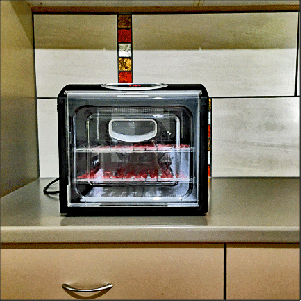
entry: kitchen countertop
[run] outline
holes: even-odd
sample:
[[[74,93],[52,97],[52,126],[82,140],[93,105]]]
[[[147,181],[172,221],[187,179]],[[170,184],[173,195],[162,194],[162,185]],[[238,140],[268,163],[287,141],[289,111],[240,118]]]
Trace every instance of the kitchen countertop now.
[[[43,189],[52,179],[47,178],[39,179],[3,197],[1,201],[1,243],[54,243],[107,242],[168,242],[214,242],[224,243],[237,242],[253,242],[300,243],[299,210],[299,178],[275,178],[257,177],[255,178],[211,178],[211,195],[208,214],[204,216],[108,216],[71,217],[61,216],[59,212],[59,200],[58,195],[43,195]],[[57,189],[59,184],[55,183],[50,189]]]

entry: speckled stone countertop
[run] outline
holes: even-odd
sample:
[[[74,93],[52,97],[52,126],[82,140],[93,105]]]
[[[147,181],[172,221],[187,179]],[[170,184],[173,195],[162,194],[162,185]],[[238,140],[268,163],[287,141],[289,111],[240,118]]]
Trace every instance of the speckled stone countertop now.
[[[71,217],[61,216],[59,212],[59,200],[58,195],[43,195],[43,188],[53,179],[39,179],[3,197],[1,201],[1,243],[70,243],[93,242],[97,243],[110,242],[114,243],[127,242],[209,242],[229,243],[234,242],[255,242],[300,243],[299,212],[299,178],[261,178],[211,178],[211,195],[209,207],[209,213],[205,216],[113,216]]]

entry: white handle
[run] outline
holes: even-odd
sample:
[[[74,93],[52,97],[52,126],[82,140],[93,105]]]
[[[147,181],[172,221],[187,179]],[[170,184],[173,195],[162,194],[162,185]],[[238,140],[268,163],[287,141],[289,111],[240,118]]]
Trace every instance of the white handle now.
[[[152,90],[159,89],[167,86],[168,85],[160,83],[148,84],[130,83],[132,84],[124,83],[108,83],[110,84],[106,84],[100,85],[103,87],[114,90],[125,90],[129,91],[142,90]]]
[[[157,132],[157,124],[155,120],[151,119],[111,119],[108,126],[109,130],[109,135],[113,138],[121,141],[128,142],[133,142],[131,143],[146,141],[156,136]],[[118,132],[113,129],[113,124],[117,122],[129,122],[135,124],[139,124],[139,122],[148,122],[152,124],[152,130],[144,134],[137,135],[133,134],[134,135],[125,134]]]

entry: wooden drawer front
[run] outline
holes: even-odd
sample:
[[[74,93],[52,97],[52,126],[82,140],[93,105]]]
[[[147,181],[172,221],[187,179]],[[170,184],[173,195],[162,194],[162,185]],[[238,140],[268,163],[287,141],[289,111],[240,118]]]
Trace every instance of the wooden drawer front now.
[[[289,245],[264,245],[260,244],[258,245],[246,246],[233,245],[227,246],[227,259],[226,263],[227,269],[227,299],[279,299],[283,299],[300,300],[299,283],[299,271],[300,265],[299,252],[299,248],[297,244]]]
[[[66,283],[77,288],[90,288],[97,287],[103,284],[112,283],[114,287],[98,297],[106,299],[223,299],[223,245],[189,245],[192,247],[136,247],[120,248],[116,247],[88,249],[5,249],[1,250],[1,290],[3,299],[72,299],[72,297],[62,289],[62,284]],[[91,296],[90,293],[81,293],[81,296]]]

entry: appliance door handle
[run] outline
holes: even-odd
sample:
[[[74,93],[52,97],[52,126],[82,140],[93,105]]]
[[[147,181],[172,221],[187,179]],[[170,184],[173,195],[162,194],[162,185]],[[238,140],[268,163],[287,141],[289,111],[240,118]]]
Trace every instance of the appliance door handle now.
[[[153,90],[162,88],[167,87],[167,85],[162,83],[146,84],[136,84],[118,83],[108,83],[110,84],[105,84],[101,85],[102,87],[113,90],[122,90],[131,91],[142,90],[140,91],[147,90]]]
[[[88,292],[89,293],[98,292],[110,289],[114,286],[110,283],[103,286],[97,288],[91,289],[83,289],[75,288],[67,284],[62,284],[62,288],[67,291],[72,292],[77,292],[84,293]]]
[[[126,142],[140,142],[149,140],[157,135],[157,124],[155,120],[153,119],[112,119],[109,123],[108,128],[109,134],[112,138]],[[141,128],[145,128],[145,123],[143,127],[143,124],[145,122],[152,126],[151,130],[142,134],[130,134],[122,133],[123,128],[128,128],[132,125],[131,124],[135,126],[135,123],[138,127],[139,123]],[[114,125],[118,124],[117,125],[114,129]],[[120,124],[118,129],[118,126],[119,122]],[[117,130],[121,130],[121,132],[119,131]]]

